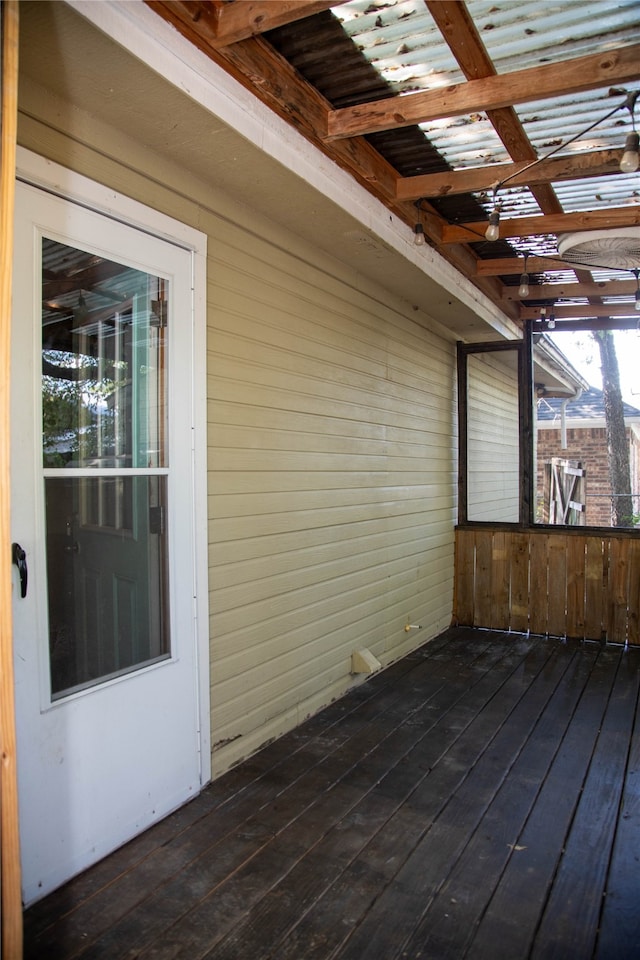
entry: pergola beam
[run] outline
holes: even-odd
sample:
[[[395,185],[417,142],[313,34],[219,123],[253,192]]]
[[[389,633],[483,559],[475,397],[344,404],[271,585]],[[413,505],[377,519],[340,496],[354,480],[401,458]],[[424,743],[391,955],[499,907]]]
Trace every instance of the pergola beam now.
[[[447,118],[492,110],[514,105],[637,80],[640,57],[640,43],[615,50],[589,55],[560,63],[554,63],[451,85],[431,90],[328,111],[326,138],[330,140],[359,136]]]
[[[500,164],[403,178],[399,179],[396,186],[396,198],[401,201],[443,197],[453,195],[489,191],[495,183],[507,180],[509,187],[538,184],[567,180],[620,174],[619,165],[623,150],[597,151],[553,158],[535,163],[534,167],[529,167],[530,161]]]
[[[530,293],[526,300],[586,298],[591,297],[633,296],[637,289],[635,280],[620,280],[607,282],[581,282],[562,284],[547,283],[541,284],[530,283]],[[517,287],[503,287],[503,299],[507,301],[520,301],[517,291]]]
[[[507,257],[494,259],[478,260],[476,264],[476,276],[481,277],[492,277],[522,274],[524,266],[524,257],[511,258]],[[556,256],[543,257],[529,256],[527,260],[527,270],[528,274],[575,270],[577,266]]]
[[[313,15],[335,5],[335,0],[247,0],[230,3],[219,0],[173,0],[172,6],[177,10],[181,9],[183,16],[198,25],[199,32],[214,46],[223,47],[287,24]]]
[[[261,37],[255,36],[220,48],[203,27],[202,19],[196,21],[186,9],[183,0],[145,0],[148,6],[173,26],[192,43],[242,84],[341,167],[353,175],[355,179],[406,223],[412,225],[416,222],[415,205],[395,200],[397,173],[366,139],[359,138],[327,144],[323,139],[329,102]],[[466,244],[452,244],[444,250],[439,248],[443,220],[426,203],[422,210],[422,219],[426,236],[448,261],[465,276],[474,276],[476,285],[494,302],[500,297],[500,284],[492,277],[475,277],[475,255]],[[515,319],[514,305],[508,305],[510,316]]]
[[[550,331],[555,333],[603,330],[632,330],[636,328],[637,321],[633,318],[612,319],[608,315],[604,317],[595,317],[579,319],[562,320],[551,329],[547,320],[536,319],[532,322],[532,333],[545,333]]]
[[[551,313],[556,320],[570,319],[618,317],[633,320],[633,325],[637,325],[637,314],[634,308],[634,304],[610,304],[557,305],[552,308],[548,306],[545,309],[547,322]],[[541,307],[523,307],[520,311],[520,320],[541,320]]]
[[[640,225],[640,207],[636,206],[558,214],[527,217],[519,217],[500,221],[500,238],[528,237],[538,235],[565,233],[579,231],[602,230]],[[484,233],[488,225],[486,221],[481,221],[457,225],[446,224],[442,228],[441,242],[445,244],[456,243],[485,241]],[[584,267],[597,267],[597,264],[589,265],[585,263]]]

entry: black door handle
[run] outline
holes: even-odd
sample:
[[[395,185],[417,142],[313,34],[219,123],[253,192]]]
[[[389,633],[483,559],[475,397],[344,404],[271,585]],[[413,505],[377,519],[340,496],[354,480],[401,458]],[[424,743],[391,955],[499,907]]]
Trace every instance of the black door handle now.
[[[14,542],[12,545],[12,561],[18,568],[20,578],[21,592],[21,598],[25,598],[27,593],[28,574],[26,553],[18,543]]]

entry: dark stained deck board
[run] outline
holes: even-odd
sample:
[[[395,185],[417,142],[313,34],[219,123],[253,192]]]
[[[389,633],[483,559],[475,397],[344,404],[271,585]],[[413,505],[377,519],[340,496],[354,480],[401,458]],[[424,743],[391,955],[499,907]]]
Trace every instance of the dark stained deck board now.
[[[640,880],[640,725],[638,719],[640,651],[461,628],[450,631],[369,680],[208,787],[199,797],[28,911],[25,916],[25,958],[164,960],[397,960],[407,957],[460,960],[539,958],[625,960],[638,955]]]
[[[291,844],[300,833],[299,847],[314,845],[335,823],[340,821],[371,788],[425,733],[434,721],[427,712],[416,719],[416,708],[424,705],[430,687],[439,701],[432,712],[435,718],[440,718],[447,704],[456,700],[477,677],[491,676],[491,689],[499,682],[500,673],[495,661],[499,659],[508,665],[513,657],[521,658],[515,647],[505,651],[496,646],[466,652],[467,665],[463,672],[461,662],[437,662],[424,665],[431,675],[420,680],[420,671],[415,671],[415,703],[407,688],[401,703],[374,720],[370,719],[365,733],[358,728],[356,737],[326,764],[327,770],[321,770],[324,780],[308,779],[309,796],[316,801],[307,808],[300,807],[306,795],[299,780],[296,788],[293,810],[287,804],[287,796],[282,794],[277,803],[263,807],[251,820],[267,828],[269,838],[278,838],[258,850],[251,862],[240,865],[223,890],[212,885],[212,893],[201,901],[195,897],[193,910],[184,916],[177,934],[178,945],[154,945],[150,957],[196,957],[202,940],[212,940],[211,929],[216,929],[216,937],[223,936],[227,927],[241,918],[241,914],[232,910],[237,903],[245,911],[252,905],[252,896],[258,898],[260,891],[254,892],[252,880],[257,868],[263,869],[265,859],[268,867],[275,850],[279,852],[285,844]],[[276,859],[273,885],[284,880],[285,874],[296,866],[298,848],[294,846],[291,861],[283,868]],[[181,889],[189,879],[190,872],[184,872],[178,880]],[[170,891],[166,908],[171,909],[174,897]]]
[[[638,956],[640,940],[640,911],[638,899],[638,877],[640,873],[640,717],[636,715],[636,723],[633,735],[622,795],[620,813],[610,868],[595,956],[597,960],[629,960]]]
[[[514,957],[528,957],[535,935],[571,825],[610,696],[612,674],[615,670],[619,656],[618,650],[598,651],[598,656],[575,710],[567,719],[562,741],[547,775],[541,785],[533,808],[517,840],[517,846],[491,896],[490,901],[467,954],[475,960],[510,960]],[[594,647],[588,644],[583,650],[593,653]]]

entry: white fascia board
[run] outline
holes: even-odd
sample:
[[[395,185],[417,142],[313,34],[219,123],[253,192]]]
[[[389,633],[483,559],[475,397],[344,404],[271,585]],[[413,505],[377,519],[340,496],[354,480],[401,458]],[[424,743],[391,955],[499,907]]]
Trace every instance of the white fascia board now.
[[[341,208],[464,304],[501,336],[508,340],[521,339],[520,329],[496,305],[434,250],[427,246],[417,247],[413,242],[413,231],[336,164],[156,14],[141,0],[65,0],[71,7],[126,50],[282,165],[304,180]]]
[[[604,417],[598,418],[572,418],[567,415],[566,422],[566,428],[578,430],[587,429],[606,429],[606,422]],[[561,426],[560,413],[555,420],[537,420],[536,424],[537,430],[559,430]],[[640,417],[625,416],[625,426],[631,428],[636,432],[640,423]]]

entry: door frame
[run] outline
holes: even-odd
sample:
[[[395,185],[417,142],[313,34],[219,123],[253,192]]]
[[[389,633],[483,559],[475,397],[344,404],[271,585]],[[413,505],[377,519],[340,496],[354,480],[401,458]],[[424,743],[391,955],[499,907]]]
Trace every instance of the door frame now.
[[[199,729],[193,732],[198,736],[201,788],[211,780],[210,689],[208,589],[208,550],[207,523],[198,522],[198,518],[207,517],[206,293],[207,235],[196,229],[24,148],[18,147],[16,159],[16,179],[129,226],[181,247],[190,253],[192,270],[191,281],[193,319],[192,394],[191,398],[193,431],[192,444],[193,514],[191,519],[194,550],[193,562],[195,589],[193,600],[193,621],[198,698],[197,711]]]

